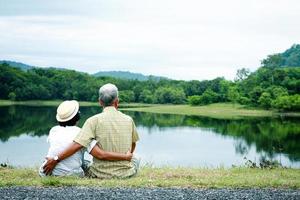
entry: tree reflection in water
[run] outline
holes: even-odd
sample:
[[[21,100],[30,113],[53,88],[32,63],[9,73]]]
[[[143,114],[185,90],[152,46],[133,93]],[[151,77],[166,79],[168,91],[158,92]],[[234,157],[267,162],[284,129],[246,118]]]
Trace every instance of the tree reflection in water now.
[[[150,129],[158,127],[161,129],[173,127],[197,127],[211,130],[216,133],[225,137],[230,137],[236,139],[235,148],[237,153],[244,155],[249,149],[251,145],[255,145],[258,152],[266,152],[268,157],[272,158],[275,153],[285,153],[291,161],[300,161],[300,133],[299,118],[249,118],[229,120],[216,119],[205,117],[161,114],[146,113],[138,112],[127,112],[135,121],[137,126],[142,126]],[[11,137],[26,134],[32,136],[40,136],[47,135],[50,128],[56,124],[55,115],[57,107],[12,106],[0,107],[0,140],[4,142]],[[81,107],[81,119],[79,125],[81,127],[87,118],[102,111],[99,107]],[[148,131],[155,135],[155,132]]]

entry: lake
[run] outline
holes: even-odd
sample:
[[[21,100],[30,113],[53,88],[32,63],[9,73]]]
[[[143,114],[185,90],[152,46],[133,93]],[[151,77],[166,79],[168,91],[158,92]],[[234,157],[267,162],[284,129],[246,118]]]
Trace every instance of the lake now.
[[[137,112],[124,112],[132,117],[135,122],[140,136],[140,140],[137,145],[136,152],[137,157],[141,158],[143,164],[155,166],[210,167],[230,167],[233,165],[243,165],[245,162],[245,158],[258,162],[264,159],[275,160],[288,167],[300,168],[300,118],[251,118],[228,120],[214,119],[205,117],[174,115],[145,113]],[[51,127],[56,125],[55,117],[56,107],[11,106],[4,106],[0,108],[0,163],[8,163],[13,166],[32,167],[40,165],[46,154],[49,146],[46,142],[47,135]],[[81,127],[86,119],[90,116],[102,111],[99,107],[81,107],[81,118],[79,126]]]

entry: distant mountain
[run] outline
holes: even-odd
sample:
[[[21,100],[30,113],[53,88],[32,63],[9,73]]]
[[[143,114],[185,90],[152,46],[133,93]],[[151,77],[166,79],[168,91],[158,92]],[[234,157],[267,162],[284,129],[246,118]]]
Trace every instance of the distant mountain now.
[[[26,64],[19,62],[4,60],[0,60],[0,64],[6,63],[11,66],[14,67],[20,68],[21,70],[25,71],[29,70],[33,68],[39,68],[38,66],[34,66]],[[63,70],[67,70],[67,68],[59,67],[42,67],[45,69],[52,69]]]
[[[293,46],[282,53],[273,54],[268,56],[267,58],[262,61],[262,65],[268,67],[300,67],[300,44],[294,44]]]
[[[158,81],[158,80],[163,79],[169,79],[165,77],[157,76],[149,75],[149,76],[141,74],[142,73],[134,73],[127,71],[101,71],[91,75],[98,77],[111,77],[123,79],[135,80],[145,81],[150,79]],[[20,68],[22,70],[26,71],[31,69],[35,67],[36,66],[33,66],[19,62],[4,60],[0,60],[0,64],[6,63],[11,66],[14,67]],[[61,67],[47,67],[43,69],[51,69],[63,70],[67,70],[67,68]]]
[[[11,66],[14,67],[20,68],[22,70],[26,71],[30,69],[34,68],[34,66],[29,65],[19,62],[4,60],[0,60],[0,64],[6,63]]]
[[[137,80],[144,81],[151,79],[154,80],[167,79],[169,78],[158,76],[152,76],[154,75],[147,76],[140,73],[134,73],[127,71],[101,71],[94,74],[93,75],[97,77],[111,77],[123,79]]]

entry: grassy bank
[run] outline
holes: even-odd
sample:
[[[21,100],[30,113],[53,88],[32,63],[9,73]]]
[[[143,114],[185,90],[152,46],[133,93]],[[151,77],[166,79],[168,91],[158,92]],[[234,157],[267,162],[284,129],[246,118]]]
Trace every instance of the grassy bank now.
[[[257,108],[248,108],[245,106],[237,104],[225,103],[217,103],[204,106],[177,105],[148,104],[138,103],[120,103],[120,110],[136,111],[143,112],[157,113],[168,114],[191,115],[198,116],[205,116],[215,118],[226,119],[246,117],[264,117],[279,116],[279,115],[300,117],[300,112],[281,113],[273,110],[265,110]],[[33,106],[57,106],[62,102],[61,100],[41,101],[43,100],[23,101],[18,101],[0,100],[0,106],[20,105]],[[85,102],[81,101],[79,106],[99,106],[98,102]]]
[[[156,168],[144,167],[137,176],[129,179],[121,180],[120,179],[104,180],[83,178],[67,177],[54,177],[40,178],[37,174],[37,170],[31,169],[20,169],[0,168],[0,186],[81,186],[90,186],[113,187],[180,187],[203,188],[284,188],[300,188],[300,169],[258,169],[242,168],[220,169],[206,169],[184,168]]]
[[[155,105],[150,107],[132,108],[126,108],[122,110],[126,110],[144,112],[158,113],[171,114],[188,115],[201,116],[205,116],[215,118],[227,119],[231,118],[252,117],[267,117],[283,115],[288,116],[296,116],[300,117],[300,113],[280,113],[275,111],[250,108],[248,108],[242,105],[237,104],[225,103],[215,103],[217,104],[212,104],[204,106],[177,105]]]

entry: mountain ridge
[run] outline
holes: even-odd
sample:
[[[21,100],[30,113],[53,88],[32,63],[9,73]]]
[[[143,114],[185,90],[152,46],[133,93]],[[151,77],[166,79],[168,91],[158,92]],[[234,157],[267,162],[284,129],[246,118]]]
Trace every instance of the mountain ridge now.
[[[35,67],[35,66],[30,65],[22,63],[22,62],[13,61],[5,60],[0,60],[0,64],[4,64],[5,63],[9,65],[10,66],[16,67],[22,69],[20,70],[26,71],[31,69]]]
[[[168,79],[170,78],[159,76],[149,75],[145,75],[141,73],[137,73],[128,71],[120,71],[114,70],[112,71],[100,71],[90,75],[97,77],[110,77],[123,79],[134,80],[146,81],[147,80],[153,80],[157,81],[163,79]],[[33,68],[40,68],[40,67],[27,64],[25,64],[21,62],[6,60],[0,60],[0,64],[6,63],[10,66],[19,68],[24,71],[27,71]],[[62,68],[56,67],[46,67],[49,68],[53,68],[61,70],[69,70],[66,68],[60,67]]]
[[[93,74],[93,76],[100,77],[111,77],[125,79],[136,80],[145,81],[151,79],[153,80],[168,79],[168,78],[160,76],[149,75],[145,75],[141,73],[136,73],[128,71],[100,71],[98,72]]]

